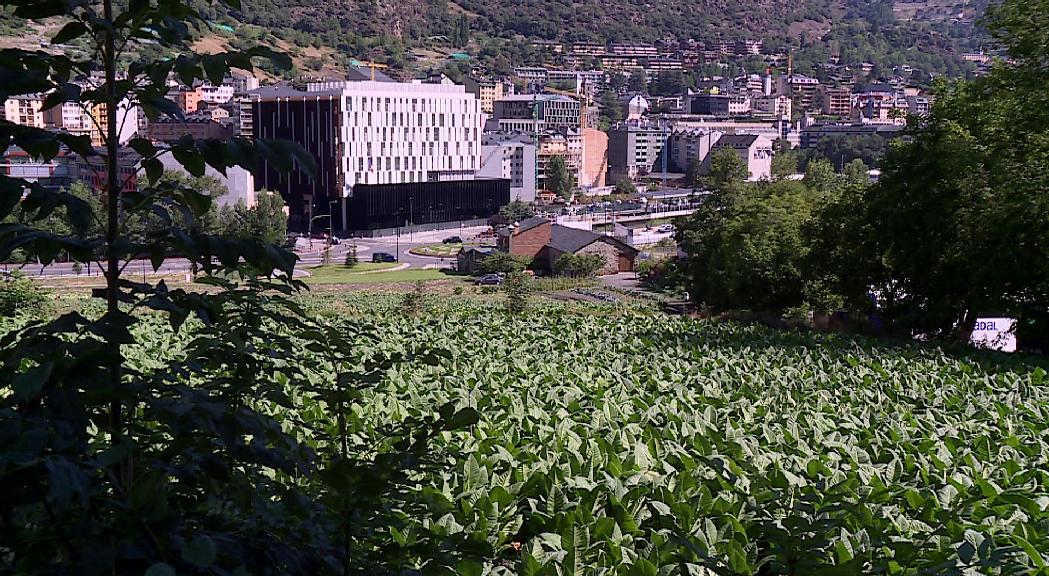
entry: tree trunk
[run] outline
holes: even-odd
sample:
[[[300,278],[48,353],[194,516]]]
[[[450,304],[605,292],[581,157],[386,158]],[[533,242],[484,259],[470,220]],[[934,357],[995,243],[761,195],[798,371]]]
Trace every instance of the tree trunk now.
[[[110,323],[116,322],[119,312],[119,292],[120,264],[116,243],[119,237],[119,201],[120,187],[118,164],[119,147],[117,121],[116,70],[116,42],[112,28],[104,32],[103,63],[106,86],[104,101],[106,113],[105,139],[107,176],[106,183],[107,207],[106,242],[107,262],[106,285],[107,314]],[[120,388],[122,377],[122,362],[120,358],[120,345],[112,335],[107,337],[107,345],[113,349],[115,356],[109,367],[111,385],[115,391]],[[111,443],[118,444],[123,431],[122,402],[118,399],[111,402],[109,415]],[[113,0],[103,0],[104,17],[110,24],[113,20]]]

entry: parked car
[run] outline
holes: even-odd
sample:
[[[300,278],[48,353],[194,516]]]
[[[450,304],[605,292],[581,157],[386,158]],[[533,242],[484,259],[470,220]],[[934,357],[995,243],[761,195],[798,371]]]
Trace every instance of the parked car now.
[[[442,242],[445,244],[461,244],[464,242],[460,236],[451,236],[446,238]]]
[[[481,286],[500,286],[503,282],[503,278],[496,274],[487,274],[478,278],[474,283]]]
[[[372,263],[397,262],[397,258],[395,255],[385,252],[375,252],[372,256]]]

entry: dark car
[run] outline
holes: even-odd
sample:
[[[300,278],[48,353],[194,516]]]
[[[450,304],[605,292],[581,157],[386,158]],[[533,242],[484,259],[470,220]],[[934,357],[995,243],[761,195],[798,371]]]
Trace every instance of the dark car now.
[[[496,274],[487,274],[478,278],[475,282],[477,285],[486,286],[497,286],[501,285],[503,281],[502,277]]]
[[[442,242],[445,244],[459,244],[463,243],[461,236],[451,236],[446,238]]]
[[[385,252],[377,252],[372,255],[372,263],[393,262],[397,262],[397,259],[395,255]]]

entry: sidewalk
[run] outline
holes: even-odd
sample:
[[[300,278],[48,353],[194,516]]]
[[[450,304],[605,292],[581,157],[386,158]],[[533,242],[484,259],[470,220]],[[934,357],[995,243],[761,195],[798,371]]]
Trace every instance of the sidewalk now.
[[[422,231],[410,233],[406,232],[400,235],[400,242],[423,243],[431,243],[440,242],[446,238],[452,236],[462,236],[463,239],[473,238],[490,229],[490,226],[476,226],[469,227],[430,231]],[[394,242],[398,239],[396,235],[389,236],[381,236],[359,239],[363,242],[388,243]]]

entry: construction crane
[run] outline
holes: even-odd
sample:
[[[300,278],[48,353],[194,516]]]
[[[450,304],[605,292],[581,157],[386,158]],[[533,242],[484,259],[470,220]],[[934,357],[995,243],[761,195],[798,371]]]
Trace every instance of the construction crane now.
[[[363,61],[352,59],[350,62],[350,66],[358,68],[369,67],[371,70],[371,81],[375,81],[375,73],[376,69],[388,69],[389,65],[368,61]]]

